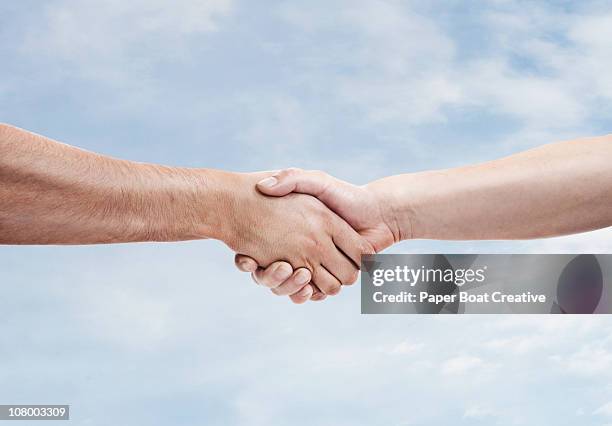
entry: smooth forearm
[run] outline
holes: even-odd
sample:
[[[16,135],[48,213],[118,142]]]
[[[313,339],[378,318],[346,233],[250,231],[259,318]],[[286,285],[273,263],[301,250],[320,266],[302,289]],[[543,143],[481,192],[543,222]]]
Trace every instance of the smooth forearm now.
[[[384,196],[400,229],[400,239],[415,238],[440,239],[520,239],[562,235],[602,228],[612,225],[612,137],[607,136],[548,145],[505,158],[477,165],[444,170],[394,176],[374,182],[369,186]]]
[[[221,217],[229,206],[226,195],[231,191],[229,173],[211,170],[176,168],[118,160],[65,145],[14,127],[2,125],[0,129],[0,243],[13,244],[79,244],[147,241],[169,241],[205,238],[221,238],[226,229]]]

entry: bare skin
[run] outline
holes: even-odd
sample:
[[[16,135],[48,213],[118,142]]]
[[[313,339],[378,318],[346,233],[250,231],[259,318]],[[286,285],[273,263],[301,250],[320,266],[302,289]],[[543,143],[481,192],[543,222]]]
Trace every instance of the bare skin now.
[[[612,135],[547,145],[491,162],[452,169],[400,175],[384,178],[363,186],[355,186],[318,171],[285,170],[260,182],[257,187],[263,194],[280,197],[293,192],[310,194],[318,198],[342,217],[370,242],[377,252],[392,244],[408,239],[462,240],[507,240],[551,237],[589,231],[612,226]],[[256,280],[271,286],[284,285],[246,256],[237,256],[236,263],[241,270],[251,272]],[[304,296],[315,291],[307,286],[297,289],[292,298],[297,303],[303,303]],[[271,266],[278,267],[283,263],[278,261]]]
[[[351,284],[356,280],[360,254],[373,251],[368,243],[343,220],[312,196],[294,194],[281,198],[265,197],[255,189],[255,183],[272,174],[270,172],[242,174],[208,169],[189,169],[131,162],[112,158],[81,150],[8,125],[0,124],[0,244],[87,244],[156,241],[176,241],[212,238],[222,240],[234,251],[247,254],[261,266],[270,266],[269,274],[284,280],[290,279],[302,286],[310,280],[326,295],[338,294],[342,284]],[[270,265],[280,259],[284,261],[283,265]]]

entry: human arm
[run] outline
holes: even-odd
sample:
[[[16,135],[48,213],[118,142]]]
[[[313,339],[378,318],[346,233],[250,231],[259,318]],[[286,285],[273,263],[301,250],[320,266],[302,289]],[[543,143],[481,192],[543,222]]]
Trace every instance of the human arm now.
[[[444,170],[423,172],[389,177],[370,183],[367,187],[385,199],[398,226],[397,241],[405,239],[478,240],[507,239],[526,239],[559,236],[599,229],[612,225],[612,135],[546,145],[504,158],[480,164]]]
[[[248,254],[260,264],[267,266],[279,259],[286,260],[294,268],[305,267],[312,271],[314,279],[322,290],[332,295],[339,290],[340,284],[355,281],[359,254],[366,247],[363,241],[347,224],[312,197],[296,194],[291,198],[275,199],[261,195],[254,185],[270,173],[233,173],[217,170],[170,167],[120,160],[81,150],[3,123],[0,127],[0,244],[85,244],[148,241],[174,241],[211,238],[222,240],[233,250]]]
[[[281,196],[293,191],[315,195],[333,210],[348,221],[378,249],[399,241],[410,238],[459,240],[498,239],[523,239],[556,236],[602,228],[612,225],[612,136],[603,136],[547,145],[501,159],[481,164],[444,170],[404,174],[381,179],[364,186],[355,186],[318,171],[285,170],[259,184],[259,190],[268,195]],[[248,262],[240,257],[242,263]]]

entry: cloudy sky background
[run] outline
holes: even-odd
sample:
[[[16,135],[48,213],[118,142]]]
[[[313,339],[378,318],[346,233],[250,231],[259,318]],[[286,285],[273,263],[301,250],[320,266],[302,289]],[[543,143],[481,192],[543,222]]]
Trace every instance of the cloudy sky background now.
[[[26,1],[0,3],[0,120],[91,150],[123,158],[175,165],[249,171],[293,166],[322,169],[358,184],[391,174],[484,161],[549,142],[612,132],[612,13],[607,2],[472,2],[337,0],[247,2],[243,0]],[[296,306],[253,285],[248,277],[234,270],[231,251],[214,241],[171,244],[142,244],[90,247],[1,247],[0,350],[0,403],[71,403],[72,424],[83,425],[418,425],[449,424],[472,425],[612,425],[612,320],[605,317],[467,317],[360,316],[359,288],[349,288],[325,303]],[[403,242],[388,252],[611,252],[611,229],[576,236],[529,242]]]

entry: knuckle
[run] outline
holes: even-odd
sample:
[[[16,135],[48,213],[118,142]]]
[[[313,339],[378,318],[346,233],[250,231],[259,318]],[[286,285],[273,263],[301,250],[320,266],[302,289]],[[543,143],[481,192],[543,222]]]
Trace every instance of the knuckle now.
[[[284,169],[281,173],[281,175],[288,176],[290,176],[301,173],[303,170],[299,168],[295,167],[291,167]]]
[[[366,241],[363,241],[360,248],[361,255],[371,255],[376,254],[376,252],[374,248],[371,244]]]
[[[325,277],[324,279],[320,279],[317,283],[319,288],[322,293],[329,296],[333,296],[339,293],[341,288],[341,284],[337,280],[330,277]]]
[[[301,197],[304,206],[305,206],[310,210],[316,213],[324,213],[325,211],[323,203],[318,200],[317,198],[313,197]]]
[[[317,169],[313,170],[310,170],[309,173],[316,177],[323,178],[327,177],[328,175],[327,173],[321,170]]]
[[[303,248],[305,252],[311,255],[310,257],[320,251],[322,247],[322,243],[314,236],[311,237],[306,239],[304,243]]]
[[[275,280],[279,281],[283,279],[287,279],[293,272],[291,265],[285,262],[279,262],[275,264],[275,268],[272,272],[272,275]]]

